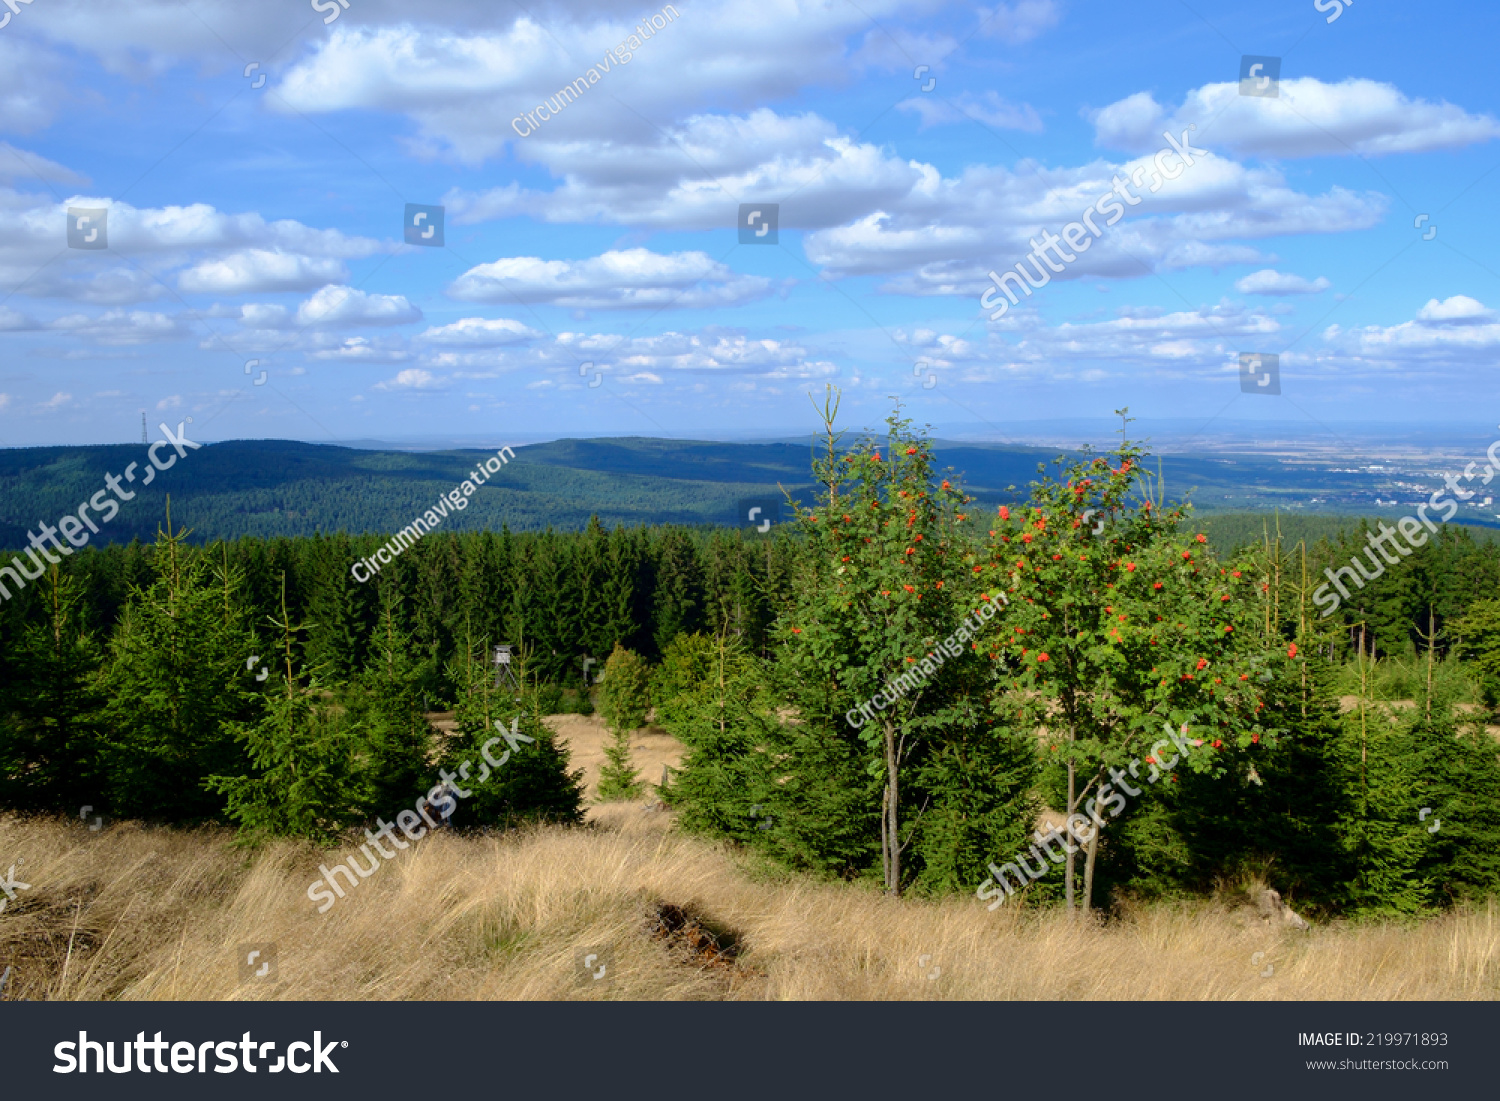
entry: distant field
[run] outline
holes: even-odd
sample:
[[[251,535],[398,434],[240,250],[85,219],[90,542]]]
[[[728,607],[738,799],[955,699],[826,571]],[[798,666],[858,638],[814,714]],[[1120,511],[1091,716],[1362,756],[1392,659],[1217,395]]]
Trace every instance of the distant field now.
[[[1225,551],[1241,545],[1260,542],[1267,537],[1275,538],[1278,530],[1284,545],[1293,546],[1302,541],[1311,546],[1322,538],[1334,539],[1340,531],[1356,529],[1362,517],[1346,515],[1323,515],[1219,512],[1206,510],[1197,514],[1193,524],[1208,535],[1216,549]],[[1500,538],[1500,529],[1457,523],[1448,526],[1466,529],[1476,540],[1490,542]],[[1366,517],[1373,528],[1379,521],[1379,517]]]

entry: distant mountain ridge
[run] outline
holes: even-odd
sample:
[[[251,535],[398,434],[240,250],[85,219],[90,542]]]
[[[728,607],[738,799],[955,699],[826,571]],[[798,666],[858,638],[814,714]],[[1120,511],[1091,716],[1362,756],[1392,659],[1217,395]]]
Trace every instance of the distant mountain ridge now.
[[[391,532],[404,526],[460,483],[477,459],[494,451],[387,451],[277,440],[243,440],[209,444],[190,452],[148,486],[128,486],[137,493],[92,541],[152,540],[165,515],[167,494],[171,493],[173,526],[192,528],[194,539],[311,535],[317,532]],[[581,528],[594,513],[605,523],[734,524],[740,498],[780,496],[783,489],[806,502],[812,495],[810,444],[708,442],[638,437],[567,439],[516,447],[514,460],[476,492],[469,507],[445,519],[442,530]],[[1383,483],[1370,474],[1332,470],[1327,462],[1241,456],[1235,458],[1164,456],[1159,465],[1174,498],[1196,485],[1195,502],[1203,511],[1284,509],[1307,512],[1400,514],[1377,504]],[[16,547],[42,522],[53,523],[105,487],[105,474],[120,475],[130,463],[145,464],[146,448],[138,444],[0,449],[0,545]],[[981,502],[1016,501],[1037,474],[1037,464],[1056,457],[1056,448],[977,445],[935,440],[938,468],[952,467]]]

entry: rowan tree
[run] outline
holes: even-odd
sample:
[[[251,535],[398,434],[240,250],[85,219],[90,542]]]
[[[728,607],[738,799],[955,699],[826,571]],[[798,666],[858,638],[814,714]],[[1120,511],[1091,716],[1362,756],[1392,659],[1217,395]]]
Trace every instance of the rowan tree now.
[[[1057,461],[1058,474],[1033,482],[1028,506],[998,509],[987,548],[969,562],[973,594],[1000,587],[1011,599],[1003,620],[1004,643],[991,649],[992,659],[1005,662],[1005,682],[993,698],[996,715],[1009,726],[1042,730],[1047,757],[1066,771],[1065,815],[1093,810],[1123,792],[1144,790],[1146,783],[1137,772],[1111,774],[1139,757],[1157,776],[1167,766],[1223,775],[1232,757],[1270,743],[1278,732],[1262,720],[1264,683],[1290,654],[1255,629],[1253,596],[1260,580],[1218,563],[1203,534],[1186,527],[1186,508],[1165,506],[1160,490],[1142,471],[1143,447],[1123,441],[1111,455]],[[1087,817],[1072,835],[1087,846],[1082,907],[1091,906],[1093,873],[1103,817]],[[1177,754],[1165,765],[1152,754],[1170,730],[1204,750]],[[1073,909],[1077,846],[1066,839],[1065,902]]]
[[[884,440],[866,440],[842,451],[834,427],[838,403],[831,393],[823,411],[827,450],[813,465],[820,487],[816,503],[797,514],[805,549],[791,604],[778,624],[780,679],[794,698],[805,737],[848,745],[879,792],[880,881],[889,893],[900,894],[906,879],[901,858],[917,834],[922,808],[936,806],[929,841],[955,825],[943,793],[911,783],[925,768],[928,781],[962,785],[962,769],[936,767],[934,754],[960,732],[984,726],[984,698],[992,672],[979,656],[980,638],[996,633],[973,616],[993,598],[962,583],[971,499],[949,479],[935,473],[932,444],[894,411]],[[985,786],[984,811],[959,816],[972,825],[1017,819],[1016,803],[1029,783],[1030,747],[1022,747]],[[852,756],[827,747],[825,764],[842,771]],[[859,711],[879,694],[882,705]],[[930,858],[942,844],[925,845]]]

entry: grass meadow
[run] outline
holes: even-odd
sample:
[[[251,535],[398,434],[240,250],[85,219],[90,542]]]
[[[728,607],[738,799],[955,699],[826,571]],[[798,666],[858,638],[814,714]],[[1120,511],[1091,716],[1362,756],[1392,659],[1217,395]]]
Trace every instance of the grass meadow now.
[[[496,836],[432,834],[388,862],[321,916],[306,889],[338,855],[290,841],[247,850],[226,829],[181,830],[118,823],[93,834],[80,821],[0,816],[0,852],[29,886],[0,914],[0,965],[13,967],[6,999],[68,1000],[594,1000],[895,999],[1090,1000],[1468,1000],[1500,997],[1500,906],[1465,909],[1414,922],[1316,924],[1306,933],[1267,925],[1246,901],[1255,884],[1242,884],[1211,900],[1128,908],[1108,922],[1070,921],[1062,913],[1010,905],[990,913],[976,898],[892,899],[865,885],[818,881],[765,868],[735,849],[678,832],[669,812],[640,802],[594,805],[585,828],[544,828]],[[597,773],[597,719],[555,718],[592,782]],[[240,977],[240,946],[276,946],[276,972],[261,980]],[[639,746],[657,770],[676,756],[644,731]]]

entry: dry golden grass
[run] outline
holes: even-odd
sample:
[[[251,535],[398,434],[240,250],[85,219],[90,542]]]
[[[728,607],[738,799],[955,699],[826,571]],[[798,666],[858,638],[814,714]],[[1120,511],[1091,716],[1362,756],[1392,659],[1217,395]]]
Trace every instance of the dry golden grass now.
[[[1108,925],[1069,924],[1062,915],[988,910],[974,898],[889,900],[864,887],[760,875],[738,852],[675,832],[669,814],[618,803],[599,808],[591,828],[541,830],[495,838],[436,835],[416,843],[320,917],[304,893],[330,855],[288,842],[250,853],[232,847],[228,831],[183,832],[122,825],[91,835],[81,824],[0,816],[2,864],[24,857],[17,877],[31,884],[0,916],[0,966],[16,965],[7,998],[60,999],[1099,999],[1491,999],[1500,995],[1500,905],[1456,913],[1417,924],[1318,927],[1307,933],[1269,931],[1240,912],[1209,904],[1144,908]],[[737,939],[742,952],[735,966],[705,966],[686,949],[650,935],[660,903],[680,905]],[[242,984],[237,976],[238,945],[276,944],[280,982]],[[607,951],[607,977],[592,981],[579,968],[583,952]]]
[[[570,770],[583,769],[586,797],[596,799],[599,770],[605,760],[604,749],[611,736],[599,715],[585,716],[566,714],[547,717],[544,721],[558,736],[559,741],[567,746],[570,754]],[[685,749],[684,745],[660,727],[648,726],[631,733],[631,759],[641,781],[652,786],[660,783],[663,765],[679,768]]]

